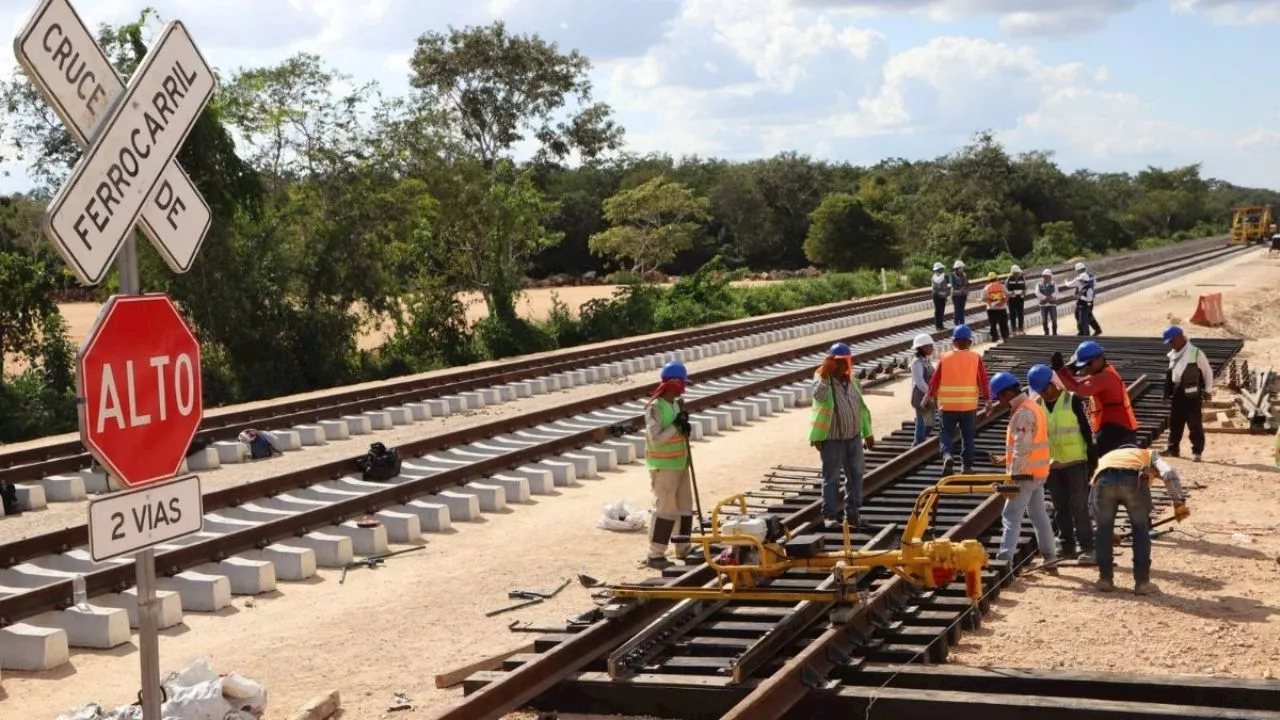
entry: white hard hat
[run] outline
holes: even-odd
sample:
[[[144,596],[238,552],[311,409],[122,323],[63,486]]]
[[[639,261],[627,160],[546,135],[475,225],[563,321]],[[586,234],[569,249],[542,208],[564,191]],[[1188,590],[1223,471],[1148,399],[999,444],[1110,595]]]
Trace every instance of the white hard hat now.
[[[933,266],[933,271],[943,271],[946,267],[940,262],[935,262]]]
[[[963,261],[957,259],[953,264],[953,269],[962,269],[966,266]]]
[[[1081,262],[1077,262],[1074,267],[1075,271],[1082,272],[1086,270],[1085,264]]]
[[[916,336],[913,340],[912,345],[912,349],[918,349],[922,347],[933,345],[934,341],[931,335],[927,333],[923,333]]]
[[[1048,268],[1045,268],[1042,273],[1043,276],[1052,276],[1053,274],[1052,270]]]
[[[1011,266],[1011,273],[1021,273],[1022,271],[1019,265],[1015,264]]]

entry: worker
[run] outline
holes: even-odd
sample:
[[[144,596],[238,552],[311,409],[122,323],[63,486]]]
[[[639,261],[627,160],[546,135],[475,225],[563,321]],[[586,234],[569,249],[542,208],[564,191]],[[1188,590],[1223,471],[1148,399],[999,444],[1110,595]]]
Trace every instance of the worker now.
[[[1153,475],[1161,479],[1174,503],[1174,517],[1180,522],[1190,514],[1177,472],[1151,451],[1139,448],[1135,443],[1127,443],[1101,456],[1098,468],[1091,479],[1093,512],[1097,523],[1096,547],[1099,578],[1095,586],[1099,591],[1108,592],[1114,590],[1114,563],[1112,552],[1115,519],[1120,505],[1125,508],[1130,523],[1133,553],[1134,592],[1139,595],[1153,594],[1157,589],[1150,581],[1151,552],[1150,519],[1152,504],[1149,483]]]
[[[1044,268],[1041,281],[1036,287],[1036,295],[1039,305],[1043,331],[1046,336],[1051,334],[1055,336],[1058,334],[1057,305],[1056,306],[1057,290],[1051,268]]]
[[[940,447],[943,460],[942,475],[946,477],[954,472],[953,441],[958,430],[962,444],[962,473],[971,474],[974,466],[976,422],[979,402],[988,403],[990,395],[987,373],[980,355],[971,349],[973,334],[967,326],[959,325],[953,331],[952,338],[953,350],[942,355],[938,363],[937,369],[930,381],[928,395],[941,412],[940,435]]]
[[[1066,365],[1061,352],[1056,352],[1052,357],[1052,366],[1065,389],[1089,401],[1089,418],[1097,454],[1100,456],[1124,444],[1134,442],[1138,425],[1124,381],[1114,367],[1107,363],[1102,346],[1093,341],[1085,341],[1078,346],[1073,358],[1075,366],[1087,376],[1084,380],[1078,379]]]
[[[1015,264],[1010,268],[1010,273],[1005,282],[1005,289],[1007,293],[1009,321],[1009,328],[1015,335],[1025,335],[1024,311],[1027,287],[1027,282],[1019,265]]]
[[[946,305],[951,293],[950,279],[945,270],[945,266],[940,262],[935,262],[933,266],[933,274],[931,279],[932,295],[934,306],[935,329],[939,331],[944,329]]]
[[[1193,461],[1200,463],[1205,444],[1202,414],[1203,401],[1212,395],[1214,388],[1214,371],[1207,357],[1195,346],[1189,342],[1180,327],[1172,326],[1164,331],[1162,338],[1164,343],[1172,348],[1168,354],[1169,368],[1165,380],[1164,398],[1171,403],[1170,428],[1166,455],[1178,458],[1184,429],[1189,429]]]
[[[1011,563],[1019,539],[1023,516],[1029,513],[1043,563],[1048,573],[1056,576],[1057,549],[1051,521],[1045,506],[1045,484],[1049,476],[1051,459],[1047,417],[1043,407],[1035,402],[1023,391],[1014,375],[1008,372],[999,372],[991,379],[989,391],[993,401],[1011,410],[1006,433],[1006,450],[1003,455],[993,454],[990,458],[994,464],[1005,466],[1008,474],[1018,487],[1018,495],[1007,498],[1002,513],[1002,538],[997,558]]]
[[[911,405],[915,412],[915,431],[913,445],[920,445],[925,439],[934,423],[934,402],[929,396],[929,384],[935,372],[932,361],[934,350],[933,337],[925,332],[914,337],[912,344],[914,355],[910,367],[912,383]]]
[[[1054,373],[1050,367],[1039,363],[1031,368],[1027,376],[1028,387],[1039,396],[1039,401],[1047,419],[1051,461],[1046,487],[1054,506],[1061,543],[1060,557],[1075,557],[1079,565],[1092,565],[1095,561],[1094,538],[1088,504],[1089,486],[1089,459],[1092,448],[1092,435],[1084,403],[1079,397],[1060,388],[1054,381]]]
[[[1088,270],[1084,263],[1077,262],[1075,266],[1076,276],[1067,286],[1075,289],[1076,304],[1075,309],[1075,316],[1077,323],[1078,336],[1089,336],[1089,328],[1093,328],[1093,336],[1101,335],[1102,330],[1094,315],[1094,305],[1096,297],[1096,279]]]
[[[1005,286],[1000,282],[996,273],[990,272],[987,277],[987,284],[983,291],[983,300],[986,305],[989,326],[993,343],[1009,339],[1008,295]]]
[[[873,449],[874,441],[870,410],[864,401],[858,381],[853,372],[853,360],[851,348],[843,342],[832,345],[814,377],[811,425],[809,443],[820,452],[822,471],[822,513],[826,530],[840,529],[840,497],[842,472],[844,477],[844,519],[853,529],[867,529],[860,517],[864,463],[864,449]]]
[[[965,263],[958,259],[953,264],[953,271],[950,277],[951,292],[954,309],[954,326],[958,327],[966,323],[966,306],[968,295],[968,279],[965,273]]]
[[[661,369],[659,383],[645,407],[645,463],[649,471],[654,499],[648,556],[645,564],[650,568],[663,569],[672,565],[665,555],[673,533],[686,539],[692,532],[693,501],[689,463],[689,439],[692,429],[688,414],[680,398],[684,392],[688,377],[686,367],[680,362],[670,362]],[[689,554],[688,542],[675,545],[676,556],[683,559]]]

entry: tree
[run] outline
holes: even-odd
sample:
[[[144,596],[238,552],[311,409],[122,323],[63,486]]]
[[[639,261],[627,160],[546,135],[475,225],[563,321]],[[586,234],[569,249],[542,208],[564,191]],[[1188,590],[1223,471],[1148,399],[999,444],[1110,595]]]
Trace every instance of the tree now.
[[[606,200],[603,207],[605,218],[614,226],[590,237],[589,245],[593,253],[631,261],[631,271],[640,275],[675,260],[677,254],[690,248],[701,223],[710,219],[710,201],[698,196],[689,188],[660,176],[632,189],[622,191]]]
[[[843,193],[831,193],[826,196],[811,215],[808,234],[804,244],[804,252],[810,262],[836,271],[845,271],[861,268],[878,268],[894,266],[901,260],[896,254],[894,231],[891,225],[867,210],[859,196]]]

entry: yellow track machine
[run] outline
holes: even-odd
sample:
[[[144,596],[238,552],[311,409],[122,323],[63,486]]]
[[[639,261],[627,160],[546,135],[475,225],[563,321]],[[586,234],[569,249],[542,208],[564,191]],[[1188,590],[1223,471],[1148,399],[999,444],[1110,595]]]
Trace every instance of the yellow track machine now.
[[[1260,206],[1245,206],[1236,208],[1234,212],[1231,227],[1230,244],[1249,244],[1260,243],[1270,239],[1276,232],[1276,220],[1271,204]]]
[[[853,550],[848,523],[844,524],[842,549],[826,551],[819,536],[812,535],[794,538],[775,516],[748,517],[746,496],[736,495],[719,502],[711,513],[709,532],[689,536],[689,542],[700,545],[707,564],[717,573],[716,586],[692,587],[669,587],[645,585],[621,585],[610,588],[614,600],[772,601],[791,602],[809,601],[857,606],[857,578],[879,566],[922,588],[936,588],[953,582],[959,572],[964,574],[968,598],[976,604],[983,594],[981,572],[988,564],[987,552],[980,540],[923,539],[934,508],[940,495],[973,494],[1016,494],[1018,490],[1004,475],[957,475],[946,477],[920,493],[903,533],[900,549]],[[787,573],[830,573],[830,577],[814,589],[771,588],[769,583]],[[726,521],[727,509],[737,505],[738,515]]]

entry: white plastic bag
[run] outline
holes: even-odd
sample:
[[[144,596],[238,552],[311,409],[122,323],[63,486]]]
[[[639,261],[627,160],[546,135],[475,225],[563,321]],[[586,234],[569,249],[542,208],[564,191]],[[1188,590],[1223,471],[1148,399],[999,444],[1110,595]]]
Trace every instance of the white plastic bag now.
[[[162,720],[259,720],[265,712],[267,700],[266,689],[258,683],[233,673],[220,678],[204,658],[199,658],[179,672],[171,673],[162,681],[166,701],[161,705]],[[133,705],[121,706],[109,711],[96,704],[90,704],[74,710],[72,715],[60,716],[58,720],[142,720],[141,708]]]
[[[597,522],[597,528],[618,532],[635,532],[645,528],[648,520],[649,512],[631,505],[622,500],[604,505],[604,512]]]

